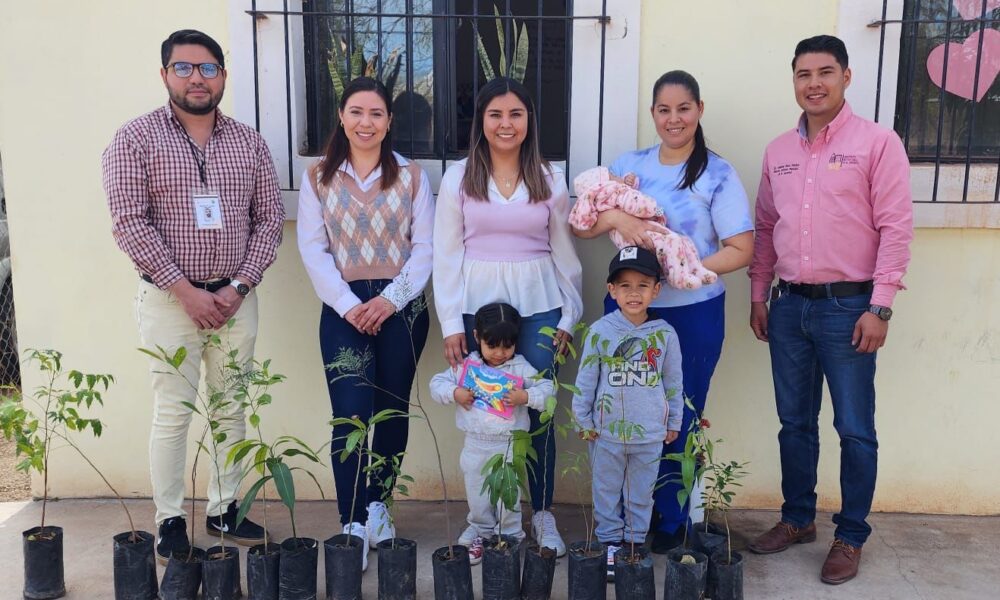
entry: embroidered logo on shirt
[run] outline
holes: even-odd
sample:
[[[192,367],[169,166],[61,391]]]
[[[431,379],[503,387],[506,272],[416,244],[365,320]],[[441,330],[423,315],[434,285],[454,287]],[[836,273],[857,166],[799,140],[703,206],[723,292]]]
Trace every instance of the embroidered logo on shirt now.
[[[831,154],[828,164],[828,170],[840,170],[843,165],[856,165],[859,163],[857,155],[835,154]]]
[[[787,175],[792,174],[800,170],[800,163],[788,163],[786,164],[776,165],[772,167],[772,174],[778,176]]]

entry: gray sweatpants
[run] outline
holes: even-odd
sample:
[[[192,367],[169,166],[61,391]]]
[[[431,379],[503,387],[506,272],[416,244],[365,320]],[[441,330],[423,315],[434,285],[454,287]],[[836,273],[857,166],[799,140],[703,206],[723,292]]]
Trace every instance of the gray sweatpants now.
[[[482,474],[483,467],[490,458],[498,454],[506,454],[506,460],[511,460],[506,436],[488,436],[466,433],[465,443],[460,456],[460,466],[463,473],[469,510],[467,523],[483,538],[491,537],[499,530],[504,535],[509,535],[519,540],[525,537],[521,522],[520,495],[518,495],[517,510],[513,512],[501,507],[500,502],[495,506],[490,504],[488,492],[482,492],[482,486],[486,476]],[[502,523],[498,521],[502,513]]]
[[[613,542],[621,540],[628,542],[644,543],[649,526],[653,507],[653,490],[658,474],[663,443],[659,441],[639,444],[610,441],[600,438],[589,444],[592,462],[593,478],[592,489],[597,539],[602,542]]]

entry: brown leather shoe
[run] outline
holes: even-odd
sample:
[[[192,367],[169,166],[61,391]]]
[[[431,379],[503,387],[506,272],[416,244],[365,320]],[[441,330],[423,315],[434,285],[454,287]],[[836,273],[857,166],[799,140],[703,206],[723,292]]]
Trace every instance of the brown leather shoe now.
[[[841,584],[852,579],[857,575],[861,558],[862,548],[852,546],[836,538],[832,545],[821,572],[821,582],[833,585]]]
[[[814,522],[803,528],[797,528],[780,520],[774,527],[758,537],[749,545],[749,549],[756,554],[768,554],[780,552],[786,550],[790,545],[813,542],[816,538],[816,530]]]

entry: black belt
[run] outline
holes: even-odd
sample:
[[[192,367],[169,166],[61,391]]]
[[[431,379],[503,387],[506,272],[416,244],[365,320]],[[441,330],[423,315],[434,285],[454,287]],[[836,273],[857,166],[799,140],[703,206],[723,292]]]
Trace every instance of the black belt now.
[[[792,283],[779,279],[779,288],[791,293],[813,299],[818,299],[832,297],[845,297],[866,294],[873,291],[873,281],[855,282],[837,282],[826,284],[806,284]]]
[[[231,284],[231,278],[224,278],[222,279],[207,282],[193,281],[188,282],[193,286],[213,293]],[[140,274],[141,279],[151,284],[155,284],[151,277],[145,274]]]

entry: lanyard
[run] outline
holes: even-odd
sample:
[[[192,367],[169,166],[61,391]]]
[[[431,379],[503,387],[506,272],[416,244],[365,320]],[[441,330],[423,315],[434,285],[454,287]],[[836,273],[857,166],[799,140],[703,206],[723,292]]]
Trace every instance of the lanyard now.
[[[190,136],[182,127],[175,124],[181,134],[188,143],[192,156],[198,168],[200,179],[203,185],[207,187],[206,165],[207,161],[207,142],[206,144],[205,159],[199,158],[195,145]]]
[[[203,185],[207,187],[206,166],[207,158],[205,159],[199,158],[195,145],[191,140],[189,136],[185,133],[185,138],[189,145],[192,156],[194,159],[198,168],[200,179]]]

